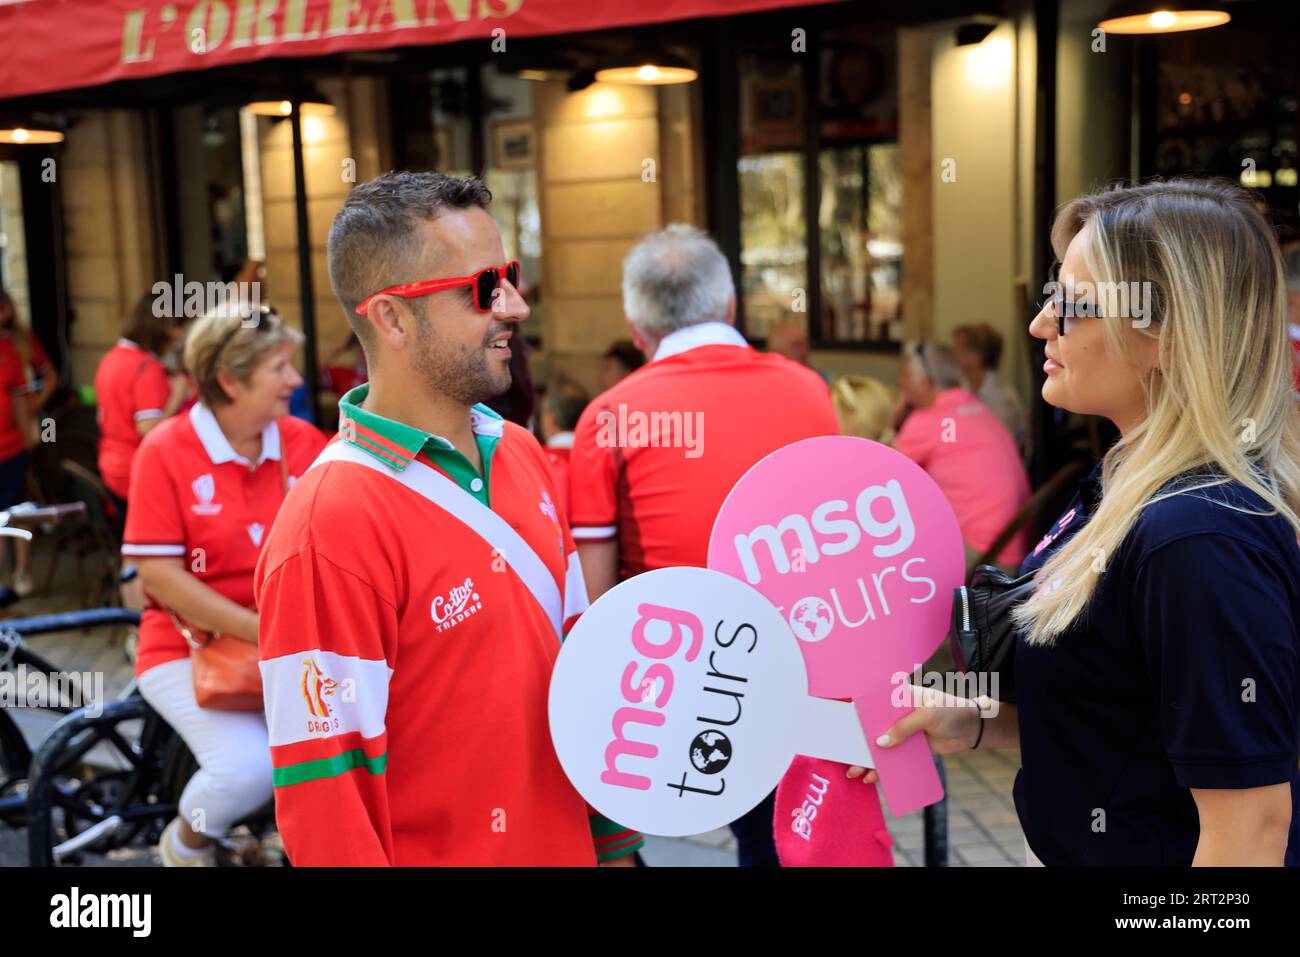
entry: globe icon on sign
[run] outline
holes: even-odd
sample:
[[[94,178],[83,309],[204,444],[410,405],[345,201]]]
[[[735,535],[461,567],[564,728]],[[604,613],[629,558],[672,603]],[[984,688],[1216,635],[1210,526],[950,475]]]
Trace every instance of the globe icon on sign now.
[[[728,765],[732,755],[732,745],[726,735],[719,731],[711,730],[699,733],[693,740],[690,746],[691,764],[703,774],[714,774],[720,772]]]
[[[804,641],[820,641],[830,633],[834,625],[834,617],[830,605],[819,597],[809,597],[800,600],[795,603],[789,617],[789,622],[797,638]]]

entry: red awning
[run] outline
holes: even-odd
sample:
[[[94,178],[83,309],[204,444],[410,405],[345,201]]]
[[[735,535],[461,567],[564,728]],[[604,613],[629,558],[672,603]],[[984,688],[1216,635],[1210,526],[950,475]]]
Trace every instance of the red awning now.
[[[270,57],[300,57],[477,39],[489,45],[495,37],[523,37],[577,32],[814,4],[825,0],[483,0],[5,0],[0,0],[0,99],[249,62]]]

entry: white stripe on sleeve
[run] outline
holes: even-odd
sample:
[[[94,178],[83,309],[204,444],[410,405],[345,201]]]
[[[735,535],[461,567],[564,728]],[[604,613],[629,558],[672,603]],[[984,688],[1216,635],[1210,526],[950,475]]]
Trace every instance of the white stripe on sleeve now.
[[[571,527],[571,534],[575,541],[607,539],[616,536],[618,529],[617,525],[595,527]]]
[[[316,649],[310,649],[261,661],[260,666],[270,745],[277,746],[357,732],[364,738],[375,738],[385,732],[391,669],[384,659],[373,660]]]
[[[175,556],[183,556],[187,553],[184,545],[124,544],[121,548],[121,554],[125,556],[146,557]]]
[[[585,611],[589,606],[589,598],[578,553],[575,551],[569,554],[565,580],[564,605],[563,617],[565,621]]]

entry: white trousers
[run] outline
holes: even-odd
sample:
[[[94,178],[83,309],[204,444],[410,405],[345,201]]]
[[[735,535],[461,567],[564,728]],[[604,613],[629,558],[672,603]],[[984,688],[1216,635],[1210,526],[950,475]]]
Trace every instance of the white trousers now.
[[[199,707],[194,695],[191,659],[187,657],[158,665],[140,675],[138,682],[143,697],[184,740],[201,766],[186,786],[179,803],[180,814],[193,829],[214,838],[224,836],[232,825],[273,798],[273,780],[267,728],[263,711],[219,711]]]

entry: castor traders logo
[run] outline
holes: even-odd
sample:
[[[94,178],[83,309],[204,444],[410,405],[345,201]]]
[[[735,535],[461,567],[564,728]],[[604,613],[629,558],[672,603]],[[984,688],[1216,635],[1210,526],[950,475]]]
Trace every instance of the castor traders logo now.
[[[303,671],[301,688],[309,716],[307,723],[307,730],[313,733],[328,732],[339,729],[339,719],[334,716],[329,699],[336,693],[338,682],[324,673],[314,659],[308,658],[303,661]]]
[[[672,835],[700,833],[729,823],[756,806],[778,783],[794,755],[829,747],[837,760],[870,761],[851,703],[810,700],[799,646],[782,615],[748,583],[706,569],[678,567],[651,571],[625,581],[600,597],[569,632],[554,668],[549,699],[552,738],[564,770],[586,800],[603,815],[645,833]]]
[[[431,607],[431,616],[435,626],[435,632],[440,633],[450,630],[483,608],[479,593],[475,589],[473,579],[467,577],[464,582],[452,587],[446,597],[440,595],[434,598]]]

